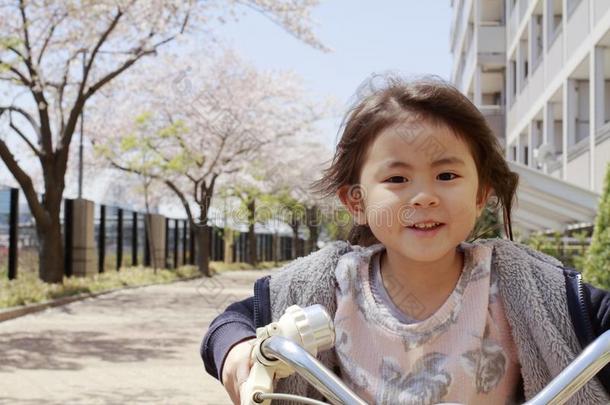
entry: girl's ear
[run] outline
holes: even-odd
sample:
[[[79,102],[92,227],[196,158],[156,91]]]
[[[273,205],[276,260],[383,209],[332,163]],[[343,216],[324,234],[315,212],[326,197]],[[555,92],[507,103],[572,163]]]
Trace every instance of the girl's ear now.
[[[358,225],[366,225],[367,223],[365,212],[364,199],[364,191],[361,185],[344,185],[339,188],[336,193],[341,202],[350,213],[355,221]]]

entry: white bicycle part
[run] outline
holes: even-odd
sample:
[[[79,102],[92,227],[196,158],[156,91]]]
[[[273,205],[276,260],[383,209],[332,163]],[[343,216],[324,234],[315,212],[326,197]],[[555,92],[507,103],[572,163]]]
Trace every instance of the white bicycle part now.
[[[318,352],[333,348],[335,336],[332,320],[322,305],[315,305],[304,308],[295,305],[288,308],[278,321],[257,329],[257,335],[252,352],[253,365],[247,380],[240,389],[241,405],[268,405],[273,398],[282,398],[309,403],[320,403],[310,399],[273,393],[273,383],[275,379],[287,377],[296,371],[322,392],[332,403],[339,404],[351,403],[365,405],[345,384],[315,358]]]

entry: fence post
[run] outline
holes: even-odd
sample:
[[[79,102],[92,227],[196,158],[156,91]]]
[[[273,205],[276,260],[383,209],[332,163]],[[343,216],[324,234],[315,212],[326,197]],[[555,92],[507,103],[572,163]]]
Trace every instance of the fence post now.
[[[190,225],[189,245],[189,264],[194,265],[195,263],[195,234],[194,232],[193,225]]]
[[[271,255],[272,259],[271,260],[276,264],[279,260],[279,241],[280,243],[279,237],[277,232],[272,233],[272,248]]]
[[[119,271],[122,264],[123,244],[123,209],[119,208],[117,211],[117,251],[116,270]]]
[[[178,256],[179,232],[179,220],[175,218],[174,223],[174,264],[173,268],[175,269],[178,268]]]
[[[105,219],[106,209],[105,205],[101,204],[100,207],[100,220],[98,234],[98,245],[99,249],[98,254],[98,272],[103,274],[104,270],[105,264],[105,255],[106,251],[105,246]]]
[[[70,277],[73,275],[73,226],[72,227],[73,219],[73,199],[65,199],[64,202],[64,272],[65,276]]]
[[[10,203],[9,226],[8,274],[8,279],[12,280],[17,277],[18,251],[18,226],[19,208],[18,204],[19,196],[19,189],[15,188],[10,188]]]
[[[151,237],[148,230],[150,222],[151,221],[150,214],[144,214],[144,266],[148,266],[147,267],[151,266],[151,261],[150,242],[149,240]]]
[[[133,212],[132,215],[132,266],[137,266],[138,264],[138,232],[137,219],[138,217],[137,212]]]
[[[165,217],[165,234],[166,236],[164,246],[164,251],[165,261],[164,266],[165,268],[169,268],[169,235],[170,237],[169,229],[169,218]]]
[[[187,265],[187,228],[188,220],[184,220],[183,223],[183,231],[182,238],[183,242],[182,243],[183,252],[183,257],[182,261],[183,265]]]

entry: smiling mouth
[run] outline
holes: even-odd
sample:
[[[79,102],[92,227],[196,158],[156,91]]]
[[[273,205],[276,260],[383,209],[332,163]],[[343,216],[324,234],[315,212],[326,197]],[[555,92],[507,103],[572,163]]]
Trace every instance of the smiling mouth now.
[[[431,224],[419,225],[415,225],[407,226],[407,228],[417,230],[425,231],[434,230],[439,228],[445,224],[443,223],[429,223]]]

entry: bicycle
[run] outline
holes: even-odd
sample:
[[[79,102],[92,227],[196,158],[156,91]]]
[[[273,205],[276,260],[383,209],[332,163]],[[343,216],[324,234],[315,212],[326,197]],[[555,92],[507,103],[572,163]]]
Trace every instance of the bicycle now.
[[[253,342],[252,358],[253,364],[248,378],[241,388],[241,405],[269,405],[272,399],[287,400],[316,405],[325,403],[310,398],[273,392],[273,383],[275,379],[284,378],[296,372],[302,376],[333,404],[366,405],[351,389],[314,357],[318,352],[332,348],[335,340],[334,326],[331,318],[324,307],[320,305],[314,305],[304,308],[295,305],[288,308],[278,321],[257,329],[257,337]],[[607,331],[586,347],[580,355],[571,363],[541,391],[524,405],[559,405],[564,403],[610,361],[610,331]]]

